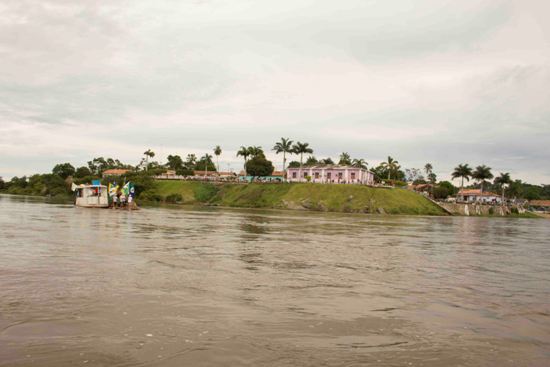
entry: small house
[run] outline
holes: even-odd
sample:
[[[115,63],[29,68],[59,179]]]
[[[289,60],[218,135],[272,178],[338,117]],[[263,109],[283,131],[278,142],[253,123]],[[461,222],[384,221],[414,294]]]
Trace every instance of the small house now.
[[[457,202],[470,203],[478,203],[497,204],[501,204],[501,196],[493,192],[485,191],[482,194],[480,189],[465,189],[459,191],[457,198]]]

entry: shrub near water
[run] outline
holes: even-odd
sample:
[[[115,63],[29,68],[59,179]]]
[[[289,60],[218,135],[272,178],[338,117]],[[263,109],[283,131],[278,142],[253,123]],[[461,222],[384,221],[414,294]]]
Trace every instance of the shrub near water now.
[[[165,202],[170,203],[175,203],[173,204],[180,203],[183,201],[183,198],[181,194],[175,193],[176,194],[171,194],[167,196],[166,195]]]
[[[147,190],[139,194],[139,198],[141,201],[150,202],[158,202],[156,203],[163,201],[163,196],[159,194],[154,190]]]

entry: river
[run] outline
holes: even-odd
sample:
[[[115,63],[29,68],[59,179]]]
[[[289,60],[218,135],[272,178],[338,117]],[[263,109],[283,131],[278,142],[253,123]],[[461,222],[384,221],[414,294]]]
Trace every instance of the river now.
[[[378,216],[282,211],[206,208],[146,208],[135,212],[76,208],[70,205],[50,204],[35,198],[0,196],[0,366],[451,366],[550,366],[550,224],[547,220],[453,217]]]

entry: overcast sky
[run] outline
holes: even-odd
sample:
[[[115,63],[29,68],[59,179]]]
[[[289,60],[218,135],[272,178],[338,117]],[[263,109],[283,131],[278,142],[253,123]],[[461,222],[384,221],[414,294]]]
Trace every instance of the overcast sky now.
[[[457,163],[483,164],[536,184],[550,181],[550,0],[497,1],[414,0],[325,0],[242,0],[52,1],[4,0],[0,2],[0,177],[50,171],[55,163],[68,161],[81,166],[94,156],[114,157],[135,165],[148,147],[154,150],[162,162],[168,154],[205,154],[218,144],[222,146],[222,169],[243,167],[235,153],[240,145],[259,145],[268,151],[280,137],[309,142],[318,158],[336,157],[344,150],[374,166],[391,154],[405,167],[420,167],[431,161],[439,178],[447,178]],[[283,157],[269,155],[280,169]]]

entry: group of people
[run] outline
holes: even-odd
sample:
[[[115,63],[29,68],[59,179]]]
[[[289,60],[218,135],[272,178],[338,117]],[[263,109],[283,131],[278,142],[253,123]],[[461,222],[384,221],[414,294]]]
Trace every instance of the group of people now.
[[[114,183],[109,185],[108,189],[110,201],[110,208],[132,208],[134,202],[135,191],[134,186],[130,181],[121,187]]]

